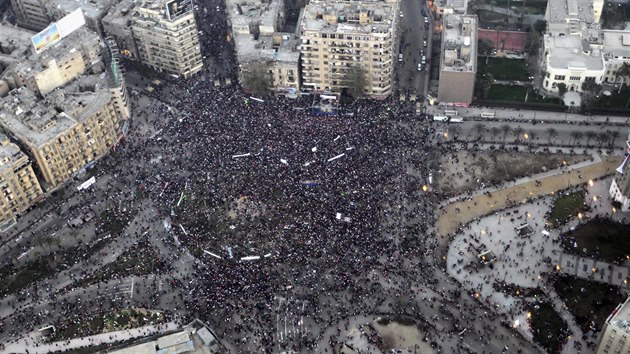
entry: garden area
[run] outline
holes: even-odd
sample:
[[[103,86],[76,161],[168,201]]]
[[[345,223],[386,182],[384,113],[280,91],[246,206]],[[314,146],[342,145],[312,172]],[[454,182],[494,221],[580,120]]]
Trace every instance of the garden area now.
[[[585,280],[564,275],[561,275],[551,281],[552,285],[569,310],[575,318],[578,325],[586,332],[593,330],[597,331],[601,330],[604,323],[607,318],[617,305],[625,301],[625,297],[620,293],[618,287],[608,284]]]
[[[580,213],[584,211],[586,207],[585,202],[585,195],[584,191],[576,191],[578,192],[560,194],[556,199],[548,217],[548,222],[554,227],[559,227],[575,217]]]
[[[580,256],[591,257],[612,263],[621,264],[630,257],[630,225],[618,223],[609,219],[597,217],[581,225],[573,231],[563,235],[562,242],[565,249]]]
[[[555,310],[551,304],[546,302],[538,302],[538,303],[530,305],[529,310],[531,316],[528,321],[532,331],[534,340],[544,348],[549,353],[553,354],[560,353],[564,344],[565,344],[569,333],[568,327],[566,323]]]
[[[530,86],[510,85],[503,85],[493,84],[490,88],[486,100],[505,101],[517,102],[525,104],[530,103],[558,105],[564,105],[560,99],[551,97],[544,97],[534,92]]]
[[[525,13],[532,14],[538,14],[543,15],[545,12],[547,4],[547,1],[539,0],[531,0],[524,2],[515,2],[511,0],[484,0],[480,3],[488,5],[493,5],[499,8],[507,8],[509,7],[513,10]]]
[[[105,247],[113,239],[110,237],[104,237],[85,245],[75,246],[60,250],[56,250],[50,254],[40,256],[33,260],[17,266],[12,263],[0,268],[0,296],[15,293],[36,282],[45,279],[62,270],[70,268],[80,261],[80,256],[84,259],[88,258]],[[52,240],[47,240],[46,242],[52,242]]]
[[[506,58],[492,57],[478,60],[478,70],[482,73],[487,73],[491,74],[494,80],[507,81],[529,81],[530,74],[526,65],[526,61],[523,59],[512,59]]]
[[[162,273],[170,270],[170,265],[163,261],[158,251],[149,243],[148,239],[144,238],[124,251],[115,261],[107,264],[90,276],[86,277],[79,281],[79,286],[83,287],[89,285],[104,281],[108,281],[115,278],[122,278],[132,276],[139,276],[158,272]]]
[[[66,319],[54,324],[55,328],[55,332],[47,338],[49,342],[52,342],[84,337],[99,334],[158,324],[166,321],[166,316],[160,312],[137,308],[128,308],[106,312],[100,312],[84,315],[78,315],[74,317]]]
[[[624,89],[620,92],[617,90],[610,90],[610,96],[600,95],[598,99],[593,103],[593,108],[602,108],[625,109],[630,109],[630,90],[624,84]]]

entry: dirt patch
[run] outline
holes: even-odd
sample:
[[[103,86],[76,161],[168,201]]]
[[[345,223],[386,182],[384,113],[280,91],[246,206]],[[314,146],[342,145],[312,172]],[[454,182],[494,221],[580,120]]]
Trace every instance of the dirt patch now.
[[[393,349],[408,349],[412,350],[416,349],[418,353],[433,353],[435,352],[428,343],[422,340],[422,333],[415,324],[410,326],[402,325],[396,322],[391,322],[386,325],[381,325],[377,322],[373,323],[374,328],[382,338],[382,351],[386,352]]]
[[[553,169],[566,164],[574,164],[591,158],[589,156],[579,155],[551,154],[539,154],[499,151],[485,151],[481,152],[465,151],[459,151],[455,153],[443,156],[441,160],[441,173],[437,179],[439,192],[449,195],[453,195],[514,179]]]

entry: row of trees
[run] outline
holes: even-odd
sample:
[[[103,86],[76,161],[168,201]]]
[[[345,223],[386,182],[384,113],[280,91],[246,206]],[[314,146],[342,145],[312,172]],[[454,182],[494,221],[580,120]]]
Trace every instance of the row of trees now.
[[[539,139],[538,133],[532,131],[528,132],[520,126],[515,127],[505,124],[499,127],[495,126],[488,129],[486,125],[482,123],[477,123],[473,128],[477,138],[481,139],[486,133],[490,133],[491,137],[490,141],[494,141],[497,136],[501,135],[503,144],[509,135],[514,135],[515,142],[526,141],[533,141]],[[608,142],[608,146],[614,146],[620,135],[620,131],[604,131],[600,132],[590,131],[583,132],[578,130],[574,130],[570,132],[571,139],[569,143],[574,145],[586,138],[585,146],[589,146],[590,141],[597,141],[600,148],[604,143]],[[557,129],[551,127],[546,130],[547,144],[550,144],[554,138],[558,136],[559,133]],[[459,126],[450,126],[449,133],[456,137],[463,133]]]

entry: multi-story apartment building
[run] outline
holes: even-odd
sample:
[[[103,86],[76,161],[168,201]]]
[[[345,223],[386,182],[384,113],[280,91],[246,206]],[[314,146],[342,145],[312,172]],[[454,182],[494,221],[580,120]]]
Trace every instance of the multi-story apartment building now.
[[[364,93],[374,98],[385,98],[391,94],[393,85],[393,66],[397,43],[396,33],[398,14],[398,1],[359,1],[313,0],[307,4],[303,11],[298,30],[301,37],[302,71],[302,90],[339,93],[352,85],[351,78],[357,71],[364,74],[366,85]]]
[[[38,171],[49,188],[55,188],[72,176],[87,164],[97,159],[109,151],[119,138],[121,121],[113,104],[112,94],[106,91],[71,93],[61,89],[52,93],[42,100],[26,87],[12,90],[6,97],[0,99],[0,124],[5,132],[21,145],[35,161]]]
[[[28,156],[21,151],[18,146],[10,141],[7,136],[0,134],[0,225],[4,225],[9,221],[15,220],[15,218],[26,210],[34,203],[43,196],[42,190],[33,170]]]
[[[595,353],[598,354],[630,354],[630,297],[622,304],[618,305],[607,319],[600,335],[600,341]]]
[[[203,66],[197,29],[192,6],[192,0],[157,0],[142,2],[134,9],[133,18],[131,25],[135,40],[139,58],[143,63],[156,69],[165,71],[185,77],[189,77],[200,71]]]
[[[18,25],[22,27],[36,31],[40,31],[48,26],[51,20],[46,10],[45,6],[48,0],[11,0],[11,4],[17,18]]]
[[[442,33],[442,46],[440,56],[440,70],[438,96],[439,102],[454,103],[470,103],[472,100],[477,69],[477,17],[473,15],[447,14],[444,17]]]

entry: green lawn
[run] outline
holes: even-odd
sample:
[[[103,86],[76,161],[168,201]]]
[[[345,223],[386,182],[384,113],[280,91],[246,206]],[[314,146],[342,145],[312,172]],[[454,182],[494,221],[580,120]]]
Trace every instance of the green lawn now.
[[[495,80],[527,81],[529,81],[529,77],[530,75],[526,66],[526,61],[522,59],[494,58],[488,58],[488,62],[486,65],[486,58],[480,58],[478,61],[479,71],[483,73],[490,73]]]
[[[487,100],[492,100],[513,101],[524,102],[525,97],[529,87],[523,86],[518,86],[496,85],[492,85],[489,91],[488,95]]]
[[[551,304],[542,302],[534,305],[530,305],[529,310],[532,315],[529,321],[533,334],[534,340],[547,350],[548,353],[555,354],[561,351],[568,335],[568,328],[565,322],[555,310]]]
[[[592,325],[596,331],[600,331],[606,319],[617,305],[624,301],[625,297],[620,293],[618,287],[607,284],[566,276],[563,275],[554,280],[552,284],[556,291],[575,318],[578,325],[582,328],[584,332],[590,331]]]
[[[107,281],[113,279],[114,275],[119,277],[138,276],[152,273],[155,271],[167,271],[172,267],[163,260],[156,249],[149,244],[148,240],[144,239],[135,244],[126,250],[113,262],[107,264],[90,276],[84,277],[79,282],[80,287],[96,283],[100,281]]]
[[[577,217],[578,213],[584,211],[585,207],[584,202],[585,195],[583,191],[579,191],[568,194],[569,195],[563,194],[558,196],[549,215],[548,220],[554,227],[556,227],[565,223],[573,218]]]
[[[88,314],[83,314],[64,319],[54,324],[57,331],[47,340],[51,342],[77,338],[127,329],[136,328],[152,324],[156,324],[164,322],[166,318],[163,313],[143,309],[125,308],[108,312],[99,312]]]
[[[563,243],[564,247],[572,252],[583,256],[592,257],[614,263],[620,264],[624,262],[630,254],[630,225],[621,224],[607,219],[595,218],[581,225],[574,231],[563,236]],[[575,242],[578,247],[573,247]]]

